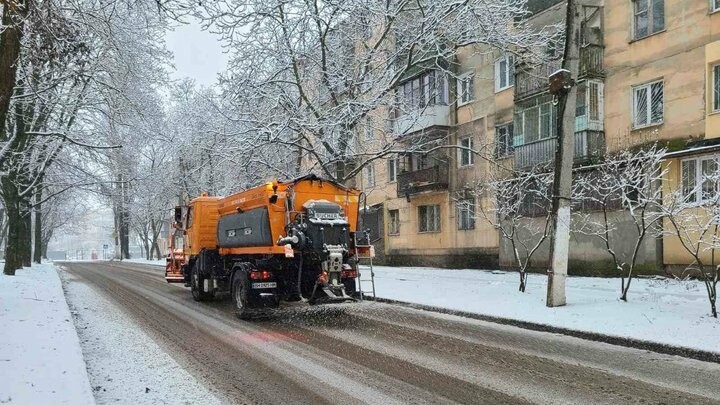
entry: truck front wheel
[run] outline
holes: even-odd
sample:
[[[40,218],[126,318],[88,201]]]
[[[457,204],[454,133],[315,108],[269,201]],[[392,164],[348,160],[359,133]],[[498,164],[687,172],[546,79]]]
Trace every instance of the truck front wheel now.
[[[232,286],[232,300],[234,305],[236,316],[241,319],[248,319],[250,312],[250,308],[248,308],[249,301],[248,298],[248,274],[246,270],[243,269],[234,271]]]

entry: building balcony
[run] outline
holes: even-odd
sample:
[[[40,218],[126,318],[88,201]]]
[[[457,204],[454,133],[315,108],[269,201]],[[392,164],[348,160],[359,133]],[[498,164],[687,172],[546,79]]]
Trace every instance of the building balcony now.
[[[449,181],[449,167],[448,163],[438,162],[436,165],[428,168],[412,171],[399,173],[397,177],[397,190],[398,196],[407,196],[427,192],[448,190]]]
[[[554,161],[557,142],[557,137],[552,137],[520,145],[514,147],[514,166],[516,170],[527,170],[539,165],[546,165],[550,164]],[[575,133],[574,158],[575,164],[582,164],[604,155],[605,151],[605,143],[604,132],[585,129]]]
[[[580,51],[579,74],[579,79],[588,78],[602,78],[605,76],[604,63],[604,47],[600,45],[590,44],[583,46]]]
[[[514,96],[516,101],[526,99],[535,95],[548,91],[548,79],[550,75],[560,69],[562,65],[562,60],[556,60],[539,66],[535,68],[530,68],[523,66],[516,66],[515,88],[515,92]]]
[[[414,133],[435,127],[449,127],[451,124],[451,109],[449,105],[442,105],[438,104],[420,109],[412,113],[406,113],[394,119],[393,130],[397,137],[401,137],[405,135]]]

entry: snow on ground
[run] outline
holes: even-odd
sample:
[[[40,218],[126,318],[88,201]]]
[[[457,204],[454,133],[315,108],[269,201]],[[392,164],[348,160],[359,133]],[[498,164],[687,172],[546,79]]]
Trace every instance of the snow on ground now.
[[[629,292],[629,302],[619,301],[620,280],[611,278],[567,277],[567,306],[549,309],[545,305],[547,276],[537,274],[530,274],[526,293],[518,292],[519,279],[516,272],[375,266],[375,284],[378,297],[463,311],[485,315],[543,324],[576,330],[637,339],[720,353],[720,320],[710,317],[710,309],[703,282],[697,281],[684,281],[665,279],[634,279]],[[363,288],[366,292],[370,289],[369,270],[362,271]]]
[[[136,259],[124,259],[123,262],[144,264],[157,265],[165,266],[166,264],[166,260],[164,257],[163,259],[157,260]]]
[[[519,279],[516,272],[375,266],[375,281],[378,297],[426,305],[583,331],[636,339],[720,353],[720,320],[712,318],[704,284],[699,281],[683,281],[660,278],[633,280],[627,303],[619,300],[620,280],[616,278],[567,277],[567,306],[548,309],[545,305],[547,276],[530,273],[526,293],[518,292]],[[362,274],[364,292],[370,290],[369,273],[366,269]],[[164,262],[139,261],[139,263],[160,264],[164,266]]]
[[[0,275],[0,324],[3,328],[0,337],[0,404],[90,404],[94,402],[79,341],[55,267],[51,264],[43,264],[17,271],[15,276]]]
[[[72,311],[86,361],[91,384],[97,403],[205,404],[221,403],[220,401],[183,368],[122,311],[96,291],[67,272],[60,270],[68,302]]]

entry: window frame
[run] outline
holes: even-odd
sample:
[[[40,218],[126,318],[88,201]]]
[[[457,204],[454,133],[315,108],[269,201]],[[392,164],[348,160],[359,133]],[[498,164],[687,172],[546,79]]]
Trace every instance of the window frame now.
[[[400,220],[399,209],[388,209],[388,236],[395,236],[400,235]],[[397,221],[393,221],[393,214],[396,214]],[[395,229],[393,229],[393,224],[395,224]]]
[[[498,93],[508,89],[515,86],[514,79],[514,56],[510,54],[506,54],[495,60],[494,66],[495,86],[495,92]],[[505,77],[506,83],[505,87],[501,85],[502,79],[500,69],[501,63],[505,62],[506,66]]]
[[[391,183],[397,182],[398,171],[399,167],[399,158],[397,157],[390,157],[387,162],[388,162],[387,167],[388,178],[388,182]]]
[[[459,107],[469,104],[475,101],[474,81],[475,73],[473,72],[468,72],[461,75],[457,77],[457,103]],[[466,101],[465,97],[468,93],[470,96]]]
[[[476,206],[476,199],[473,197],[466,197],[458,200],[456,204],[457,221],[457,229],[462,231],[475,230],[476,224],[475,218]],[[464,219],[463,214],[469,215]],[[467,202],[471,201],[471,203]]]
[[[720,12],[720,0],[710,0],[709,7],[710,5],[710,14],[718,12]]]
[[[680,167],[679,174],[680,178],[679,185],[683,200],[690,204],[703,205],[711,201],[717,201],[720,191],[720,179],[716,180],[714,187],[714,195],[709,198],[706,197],[704,188],[706,183],[703,177],[703,167],[704,162],[712,162],[718,166],[715,170],[720,170],[720,155],[703,155],[680,160]],[[692,177],[693,183],[692,189],[686,187],[685,163],[693,163],[693,167],[694,173]],[[720,177],[720,172],[717,176]],[[687,189],[689,192],[685,193]]]
[[[514,149],[514,122],[510,122],[505,124],[499,125],[495,127],[495,157],[499,159],[506,158],[513,155]],[[501,144],[499,136],[501,128],[506,128],[506,139],[501,149]],[[502,151],[503,153],[499,153]]]
[[[441,221],[441,209],[439,204],[427,204],[425,205],[420,205],[417,207],[418,217],[418,233],[437,233],[441,232],[442,228]],[[428,217],[429,213],[428,209],[432,209],[434,217],[432,221],[433,225],[437,225],[437,229],[428,229],[429,221]],[[422,210],[425,210],[426,219],[423,221],[422,214]],[[427,228],[423,231],[423,225]]]
[[[369,164],[365,166],[365,171],[366,171],[364,180],[365,186],[366,187],[370,188],[371,187],[375,187],[376,185],[376,180],[374,167],[373,163],[369,163]]]
[[[632,95],[631,99],[632,103],[632,129],[635,130],[656,126],[664,124],[664,120],[665,116],[664,112],[665,104],[665,98],[664,79],[660,79],[638,85],[632,86]],[[659,83],[662,87],[662,116],[660,120],[656,122],[652,122],[652,86]],[[640,90],[646,90],[646,100],[647,104],[646,111],[646,122],[643,124],[637,124],[637,95]]]
[[[645,11],[647,22],[647,33],[643,35],[638,35],[638,14],[637,7],[640,0],[631,0],[632,6],[632,37],[633,41],[640,40],[665,31],[666,25],[665,0],[662,0],[662,11],[663,19],[661,28],[654,30],[654,25],[653,23],[655,10],[653,6],[656,0],[641,0],[647,2],[647,8]]]
[[[711,93],[711,100],[712,104],[711,113],[720,113],[720,63],[715,63],[717,64],[712,65],[711,72],[712,78]],[[719,3],[720,5],[720,0],[717,0]],[[720,11],[720,7],[719,9],[716,11]]]
[[[458,167],[462,168],[466,167],[470,167],[474,165],[474,155],[472,151],[474,148],[474,136],[466,136],[458,139],[458,147],[459,145],[458,154]],[[464,141],[468,141],[468,146],[464,145]],[[464,163],[466,157],[468,163]]]

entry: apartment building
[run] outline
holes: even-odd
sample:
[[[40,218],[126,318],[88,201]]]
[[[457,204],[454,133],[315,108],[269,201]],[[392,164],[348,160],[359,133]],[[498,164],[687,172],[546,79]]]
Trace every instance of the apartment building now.
[[[426,154],[394,156],[365,170],[361,183],[378,218],[376,236],[389,263],[475,267],[512,265],[508,246],[489,225],[474,217],[474,207],[484,201],[476,201],[466,190],[483,179],[489,163],[463,148],[484,152],[492,150],[497,161],[510,164],[517,169],[526,169],[551,162],[555,151],[557,110],[547,92],[547,76],[561,66],[561,47],[551,41],[548,46],[549,64],[534,68],[515,61],[513,56],[475,47],[461,50],[456,60],[449,63],[450,75],[432,69],[418,72],[404,81],[399,91],[415,105],[422,110],[421,118],[404,120],[401,115],[393,121],[393,130],[410,143],[417,136],[438,138],[464,149],[437,148]],[[655,142],[668,147],[668,175],[663,187],[667,193],[681,188],[701,202],[704,195],[698,185],[704,170],[711,170],[720,150],[720,0],[587,0],[583,2],[574,159],[578,166],[601,162],[606,154]],[[674,237],[649,238],[641,248],[639,269],[653,273],[666,266],[685,265],[691,260]],[[607,267],[610,259],[601,243],[590,236],[572,235],[570,273]],[[560,0],[530,1],[532,23],[540,26],[563,21],[566,3]],[[537,254],[539,266],[548,258],[546,245]]]

